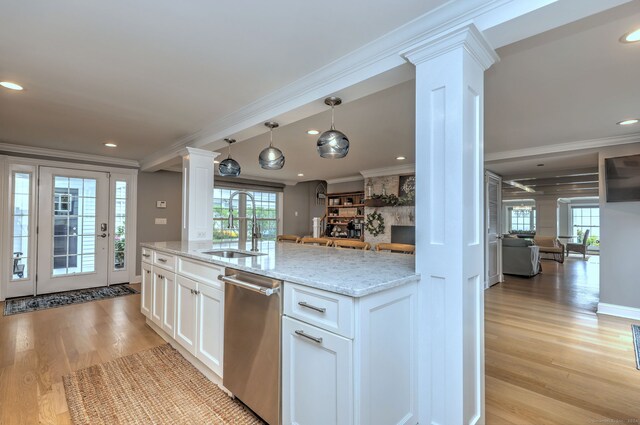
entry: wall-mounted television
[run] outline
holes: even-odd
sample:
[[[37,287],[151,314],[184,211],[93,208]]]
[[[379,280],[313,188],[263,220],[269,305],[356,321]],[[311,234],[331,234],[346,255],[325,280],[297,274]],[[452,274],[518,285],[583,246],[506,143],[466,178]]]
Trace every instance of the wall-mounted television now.
[[[606,197],[607,202],[625,202],[640,201],[640,155],[632,155],[623,157],[609,158],[605,158],[605,175]]]

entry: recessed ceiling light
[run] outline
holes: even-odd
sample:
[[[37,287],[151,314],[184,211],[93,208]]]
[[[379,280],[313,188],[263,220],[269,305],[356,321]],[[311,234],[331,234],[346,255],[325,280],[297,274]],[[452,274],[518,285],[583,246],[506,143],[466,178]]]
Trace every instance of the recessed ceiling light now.
[[[398,160],[403,160],[407,159],[403,156],[399,156],[395,158]]]
[[[23,90],[23,87],[15,83],[2,81],[4,82],[0,82],[0,86],[2,86],[8,89],[19,91]]]
[[[628,120],[624,120],[617,123],[618,125],[622,125],[623,126],[635,124],[639,122],[639,119],[626,119]]]
[[[214,160],[214,164],[218,164],[221,162],[218,160]]]
[[[299,176],[297,177],[304,177],[304,175],[305,174],[301,173],[296,174]]]
[[[625,43],[635,43],[640,41],[640,28],[639,28],[625,34],[620,38],[620,42]]]
[[[106,147],[113,148],[117,147],[117,144],[111,142],[108,142],[104,143],[105,148]]]
[[[320,132],[319,131],[314,129],[311,129],[307,131],[307,134],[312,135],[318,135]]]

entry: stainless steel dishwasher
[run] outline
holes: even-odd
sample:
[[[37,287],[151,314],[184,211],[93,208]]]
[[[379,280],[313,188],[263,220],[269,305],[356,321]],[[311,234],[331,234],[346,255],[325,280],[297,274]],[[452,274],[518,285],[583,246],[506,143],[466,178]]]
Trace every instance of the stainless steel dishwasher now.
[[[281,425],[281,315],[282,310],[281,291],[282,281],[272,279],[238,270],[227,268],[222,279],[225,283],[223,385],[245,404],[270,425]]]

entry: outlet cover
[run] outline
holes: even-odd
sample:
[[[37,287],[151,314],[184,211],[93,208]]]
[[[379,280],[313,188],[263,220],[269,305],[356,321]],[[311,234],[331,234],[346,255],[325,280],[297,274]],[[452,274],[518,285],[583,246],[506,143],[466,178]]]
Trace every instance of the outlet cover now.
[[[158,225],[166,225],[167,223],[167,219],[165,218],[155,218],[155,224]]]

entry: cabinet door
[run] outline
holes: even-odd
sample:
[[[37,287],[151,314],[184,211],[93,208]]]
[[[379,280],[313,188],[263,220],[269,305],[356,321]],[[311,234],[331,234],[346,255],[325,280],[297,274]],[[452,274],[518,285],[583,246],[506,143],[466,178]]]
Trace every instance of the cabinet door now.
[[[152,282],[153,278],[152,271],[152,266],[142,261],[142,271],[141,294],[141,310],[142,314],[149,318],[151,317],[152,287]]]
[[[175,295],[176,291],[175,274],[168,273],[164,275],[163,284],[163,292],[164,296],[163,305],[163,318],[162,327],[165,332],[175,339],[175,314],[176,306],[175,308],[176,299]]]
[[[176,283],[176,301],[175,340],[191,353],[195,354],[196,343],[197,309],[197,298],[196,293],[197,287],[197,283],[181,276],[177,274]]]
[[[159,268],[153,267],[152,280],[152,292],[151,315],[151,319],[157,326],[162,327],[164,294],[163,285],[164,287],[164,274],[167,272]]]
[[[200,360],[219,376],[222,377],[223,340],[224,300],[224,295],[222,291],[198,282],[198,298],[197,333],[198,335],[196,357]]]
[[[283,317],[282,354],[283,377],[282,388],[283,423],[304,425],[353,424],[353,382],[352,341],[342,337],[287,317]]]

